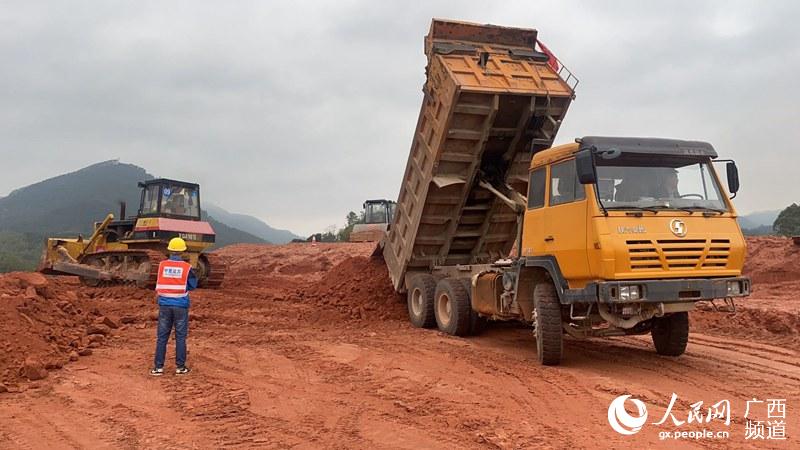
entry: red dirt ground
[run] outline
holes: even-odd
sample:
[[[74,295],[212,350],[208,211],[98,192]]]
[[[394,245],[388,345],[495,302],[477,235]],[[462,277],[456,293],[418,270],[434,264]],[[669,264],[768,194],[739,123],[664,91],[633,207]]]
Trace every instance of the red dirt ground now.
[[[454,338],[435,331],[415,329],[407,323],[404,298],[393,293],[383,261],[370,258],[371,244],[293,244],[282,246],[235,245],[219,251],[230,260],[229,275],[221,290],[197,290],[192,296],[189,343],[191,376],[150,378],[156,314],[152,293],[131,287],[89,288],[70,278],[15,272],[0,277],[0,448],[289,448],[597,448],[675,447],[677,443],[658,441],[659,426],[650,425],[634,436],[620,436],[607,425],[607,408],[612,399],[627,392],[646,402],[655,421],[661,418],[673,392],[679,395],[677,407],[685,419],[692,402],[730,400],[733,420],[730,440],[680,440],[681,447],[796,448],[800,424],[800,299],[800,248],[779,237],[750,239],[747,272],[754,279],[754,294],[732,315],[701,309],[691,314],[693,328],[687,353],[679,358],[658,357],[647,336],[565,342],[566,361],[559,367],[538,366],[534,341],[529,329],[512,324],[497,324],[478,337]],[[787,441],[746,441],[742,416],[747,399],[787,398]]]

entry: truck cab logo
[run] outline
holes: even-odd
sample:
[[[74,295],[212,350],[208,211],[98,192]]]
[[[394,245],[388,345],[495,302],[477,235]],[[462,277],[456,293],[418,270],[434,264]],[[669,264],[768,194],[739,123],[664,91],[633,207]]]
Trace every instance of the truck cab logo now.
[[[686,225],[682,220],[678,219],[673,219],[670,223],[669,227],[673,234],[678,237],[685,237],[687,233],[687,229]]]
[[[646,229],[643,225],[639,224],[634,226],[618,226],[616,231],[620,234],[641,234],[646,233]]]

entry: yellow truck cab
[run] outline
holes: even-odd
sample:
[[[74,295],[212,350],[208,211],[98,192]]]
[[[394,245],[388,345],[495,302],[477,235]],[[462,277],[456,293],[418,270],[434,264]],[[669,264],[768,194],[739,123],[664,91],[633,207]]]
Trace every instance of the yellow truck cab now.
[[[538,153],[532,158],[520,256],[525,266],[544,269],[558,296],[566,332],[577,337],[652,332],[658,353],[677,356],[684,352],[688,333],[688,311],[699,301],[749,296],[750,280],[741,276],[745,253],[745,242],[737,222],[735,208],[723,189],[712,162],[718,155],[709,143],[667,139],[599,137],[590,136]],[[729,192],[738,191],[738,172],[734,162],[726,164]]]
[[[560,267],[567,295],[577,299],[583,295],[579,291],[591,290],[598,280],[625,280],[634,296],[647,294],[661,298],[672,288],[675,297],[687,298],[700,297],[709,298],[714,286],[727,292],[727,285],[719,279],[740,276],[744,260],[745,246],[732,203],[722,189],[711,161],[717,156],[711,144],[663,139],[585,137],[572,144],[563,145],[537,154],[532,160],[522,251],[523,257],[553,257]],[[670,280],[685,278],[692,281],[676,283]],[[658,278],[657,284],[647,283],[649,278]],[[731,173],[735,173],[734,163],[728,162]],[[611,292],[603,286],[603,294]]]

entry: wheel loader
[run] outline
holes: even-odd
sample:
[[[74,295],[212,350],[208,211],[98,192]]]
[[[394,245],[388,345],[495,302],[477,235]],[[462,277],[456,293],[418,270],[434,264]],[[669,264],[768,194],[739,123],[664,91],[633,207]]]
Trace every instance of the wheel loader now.
[[[70,238],[47,238],[39,269],[42,273],[76,275],[86,284],[94,286],[104,284],[135,284],[141,287],[151,287],[156,284],[158,263],[168,256],[167,245],[170,239],[181,236],[186,242],[188,248],[183,256],[197,272],[200,287],[218,288],[224,280],[226,265],[222,258],[214,254],[203,252],[215,243],[215,233],[210,224],[201,218],[199,184],[160,178],[138,183],[141,191],[139,208],[135,217],[126,217],[126,206],[124,202],[120,204],[120,218],[115,219],[113,214],[108,214],[102,222],[95,223],[93,232],[88,239],[81,236]]]
[[[396,202],[383,199],[378,200],[368,200],[363,204],[364,212],[364,217],[361,223],[355,224],[349,238],[349,242],[378,242],[383,238],[393,219]]]

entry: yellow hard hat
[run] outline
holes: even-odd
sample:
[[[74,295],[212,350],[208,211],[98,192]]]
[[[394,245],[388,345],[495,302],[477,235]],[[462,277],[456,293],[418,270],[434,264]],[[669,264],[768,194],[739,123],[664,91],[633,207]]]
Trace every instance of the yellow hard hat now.
[[[174,252],[182,252],[187,250],[187,246],[185,240],[179,237],[175,237],[170,240],[167,249]]]

